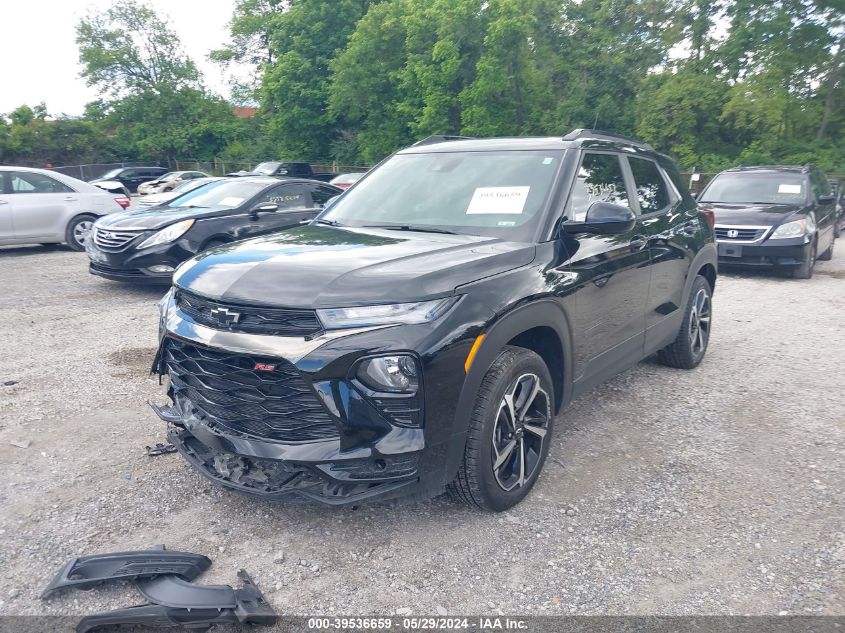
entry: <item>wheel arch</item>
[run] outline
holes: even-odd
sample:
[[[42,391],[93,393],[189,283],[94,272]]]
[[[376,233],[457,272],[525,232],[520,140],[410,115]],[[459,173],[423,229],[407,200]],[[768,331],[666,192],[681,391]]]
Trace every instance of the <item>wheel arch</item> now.
[[[463,384],[454,416],[453,439],[448,449],[444,483],[450,482],[456,475],[464,453],[467,429],[479,388],[490,366],[505,347],[511,345],[530,349],[538,354],[548,366],[554,384],[555,414],[563,410],[571,397],[573,371],[571,330],[565,311],[558,301],[551,299],[543,299],[514,309],[498,319],[486,330],[484,339],[478,348]]]

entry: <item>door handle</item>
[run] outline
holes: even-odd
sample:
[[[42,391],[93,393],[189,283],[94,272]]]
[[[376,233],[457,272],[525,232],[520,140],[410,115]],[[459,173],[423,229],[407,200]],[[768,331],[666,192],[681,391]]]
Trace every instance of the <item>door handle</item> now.
[[[0,204],[8,204],[8,201],[7,201],[0,199]]]
[[[75,197],[71,196],[67,196],[63,199],[66,201],[75,201],[78,199]]]
[[[631,251],[636,251],[643,250],[647,246],[648,242],[645,236],[638,235],[631,239],[629,243],[629,247]]]

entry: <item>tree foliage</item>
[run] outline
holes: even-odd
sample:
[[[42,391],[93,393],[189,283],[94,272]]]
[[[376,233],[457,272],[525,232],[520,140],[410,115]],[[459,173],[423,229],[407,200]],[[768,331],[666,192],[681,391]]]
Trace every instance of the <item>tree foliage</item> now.
[[[84,79],[101,89],[102,98],[90,104],[80,121],[48,120],[44,108],[21,108],[0,120],[1,156],[23,156],[31,148],[64,156],[90,133],[90,146],[103,154],[156,158],[191,155],[196,157],[320,159],[372,163],[399,148],[429,134],[492,135],[559,135],[577,127],[596,127],[639,137],[676,156],[685,168],[719,169],[740,162],[816,162],[830,171],[845,173],[845,6],[841,0],[332,0],[235,0],[230,43],[209,56],[222,64],[249,64],[254,78],[236,87],[237,98],[258,104],[259,115],[251,121],[235,120],[225,102],[204,92],[198,72],[166,22],[135,0],[117,0],[110,10],[84,18],[76,28]],[[53,130],[63,129],[64,146],[51,141]]]

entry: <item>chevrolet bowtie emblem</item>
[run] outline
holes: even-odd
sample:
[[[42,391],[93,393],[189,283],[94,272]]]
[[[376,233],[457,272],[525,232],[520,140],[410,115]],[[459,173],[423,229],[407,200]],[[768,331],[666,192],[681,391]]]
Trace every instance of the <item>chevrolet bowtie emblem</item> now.
[[[237,323],[241,315],[240,313],[228,310],[227,308],[213,308],[210,312],[210,316],[215,319],[226,325]]]

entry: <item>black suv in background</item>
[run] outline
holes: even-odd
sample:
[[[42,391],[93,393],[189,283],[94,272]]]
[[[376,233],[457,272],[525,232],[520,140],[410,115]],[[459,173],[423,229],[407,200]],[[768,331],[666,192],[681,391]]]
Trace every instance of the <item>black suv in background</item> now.
[[[131,193],[137,192],[138,186],[146,182],[154,180],[167,173],[170,170],[160,167],[127,167],[123,168],[116,168],[89,182],[94,185],[110,191],[116,190],[117,183]]]
[[[777,166],[739,167],[722,172],[709,182],[698,198],[701,206],[715,213],[715,229],[720,262],[732,265],[788,268],[796,278],[807,279],[813,275],[816,259],[829,260],[833,254],[836,220],[836,201],[827,178],[819,169],[808,166]]]
[[[153,407],[169,427],[169,439],[200,473],[222,486],[271,499],[308,498],[331,504],[450,491],[465,502],[490,510],[503,510],[522,500],[538,478],[550,445],[555,418],[574,397],[654,352],[667,365],[691,370],[701,362],[709,341],[717,258],[710,217],[699,211],[672,161],[643,143],[605,133],[577,130],[564,137],[444,141],[436,136],[390,156],[309,225],[213,249],[187,262],[176,273],[172,290],[161,301],[160,344],[152,369],[168,376],[171,405]]]

